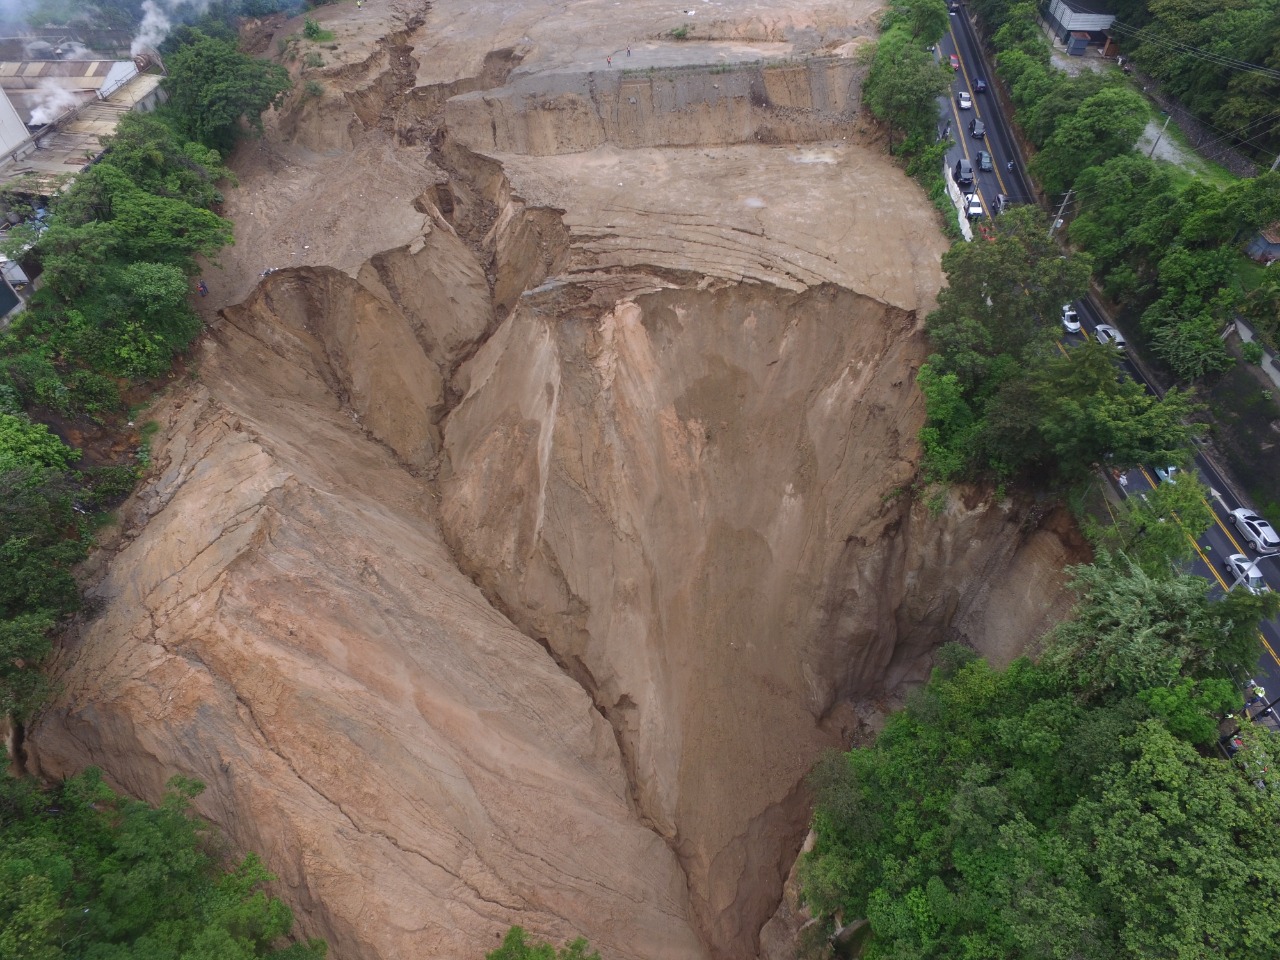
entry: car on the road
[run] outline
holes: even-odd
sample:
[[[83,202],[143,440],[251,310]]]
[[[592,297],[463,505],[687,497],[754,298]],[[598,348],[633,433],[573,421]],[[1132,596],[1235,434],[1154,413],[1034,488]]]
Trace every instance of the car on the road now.
[[[985,138],[985,125],[980,118],[974,117],[970,122],[969,127],[969,131],[974,138]]]
[[[1238,508],[1230,512],[1233,522],[1242,536],[1259,554],[1268,555],[1277,553],[1280,549],[1280,537],[1269,522],[1247,508]]]
[[[950,65],[954,71],[960,71],[960,61],[958,55],[952,54],[949,59],[950,61]]]
[[[1224,562],[1224,566],[1230,578],[1227,589],[1232,589],[1238,584],[1243,586],[1250,592],[1256,595],[1271,591],[1256,562],[1251,560],[1245,554],[1231,554]]]
[[[973,171],[970,162],[964,158],[959,158],[956,163],[953,172],[954,178],[959,186],[971,186],[973,182]]]
[[[979,93],[987,92],[987,82],[982,78],[974,78],[973,85],[974,92]]]
[[[971,95],[966,91],[958,91],[956,98],[959,109],[964,110],[972,109],[972,102]]]
[[[993,171],[993,160],[991,154],[985,151],[981,150],[976,153],[977,164],[979,171],[988,172]]]
[[[1061,317],[1061,322],[1064,329],[1067,333],[1080,333],[1081,326],[1078,314],[1072,304],[1066,304],[1062,306]]]
[[[1161,483],[1176,484],[1178,475],[1180,468],[1174,464],[1162,467],[1156,467],[1155,472]]]
[[[1095,336],[1099,343],[1104,345],[1112,344],[1122,351],[1127,347],[1127,342],[1119,330],[1110,325],[1105,324],[1101,324],[1096,328]]]
[[[976,192],[965,195],[965,208],[968,219],[973,220],[982,218],[985,214],[981,199]]]

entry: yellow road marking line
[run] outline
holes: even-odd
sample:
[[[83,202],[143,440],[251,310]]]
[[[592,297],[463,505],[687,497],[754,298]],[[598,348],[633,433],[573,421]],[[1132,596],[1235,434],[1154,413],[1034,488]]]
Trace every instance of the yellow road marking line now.
[[[964,60],[961,56],[959,50],[959,46],[953,26],[949,25],[948,29],[952,40],[956,55],[961,67],[960,73],[963,75],[966,86],[970,95],[972,106],[974,113],[979,119],[983,119],[982,114],[978,106],[977,94],[973,89],[973,85]],[[1009,191],[1003,181],[993,154],[992,155],[992,165],[1001,193],[1008,195]],[[975,192],[977,192],[976,187],[976,175],[977,171],[975,169]],[[987,145],[984,137],[984,147]],[[979,196],[981,200],[980,192]]]

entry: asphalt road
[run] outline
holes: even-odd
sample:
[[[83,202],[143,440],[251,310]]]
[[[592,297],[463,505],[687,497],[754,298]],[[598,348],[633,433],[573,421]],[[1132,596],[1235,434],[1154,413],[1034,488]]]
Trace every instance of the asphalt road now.
[[[981,196],[986,218],[995,214],[998,194],[1017,204],[1035,201],[1017,147],[996,95],[992,90],[977,94],[973,81],[983,77],[990,85],[992,74],[962,5],[959,12],[951,15],[949,30],[938,45],[936,54],[945,65],[954,54],[959,64],[949,97],[940,103],[939,137],[956,141],[946,157],[950,167],[962,156],[973,165],[976,192]],[[1215,522],[1195,544],[1195,554],[1187,571],[1208,579],[1215,596],[1237,586],[1225,563],[1230,555],[1243,554],[1254,561],[1270,589],[1280,591],[1280,559],[1260,556],[1249,546],[1234,525],[1231,510],[1252,505],[1238,500],[1214,464],[1198,450],[1192,462],[1209,491]],[[1255,679],[1267,689],[1268,700],[1280,699],[1280,624],[1272,620],[1259,625],[1264,655],[1252,671],[1242,667],[1237,678],[1243,690],[1247,679]],[[1063,334],[1064,349],[1093,335],[1098,324],[1111,322],[1091,298],[1075,303],[1082,325],[1080,334]],[[1117,486],[1122,495],[1139,496],[1159,483],[1155,464],[1128,472],[1125,486]],[[1156,393],[1137,365],[1127,358],[1122,365],[1131,377]],[[980,149],[993,155],[992,171],[978,171],[977,154]],[[968,125],[977,116],[986,126],[985,138],[972,137]],[[973,102],[970,109],[959,108],[958,93],[968,91]],[[1274,717],[1268,717],[1268,726],[1277,727]],[[1014,161],[1014,170],[1007,169],[1008,161]]]

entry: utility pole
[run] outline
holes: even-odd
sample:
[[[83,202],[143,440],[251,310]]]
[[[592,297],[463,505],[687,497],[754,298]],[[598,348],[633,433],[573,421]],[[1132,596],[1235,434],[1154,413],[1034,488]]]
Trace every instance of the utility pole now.
[[[1149,160],[1153,157],[1155,150],[1163,136],[1172,116],[1166,113],[1166,119],[1148,155]]]
[[[1074,189],[1074,188],[1068,190],[1050,226],[1047,237],[1051,238],[1062,221],[1062,215]]]

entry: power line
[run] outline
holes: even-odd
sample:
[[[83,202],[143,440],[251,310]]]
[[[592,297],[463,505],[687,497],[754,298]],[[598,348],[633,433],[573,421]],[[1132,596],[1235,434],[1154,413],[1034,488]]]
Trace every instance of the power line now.
[[[1117,31],[1126,37],[1200,59],[1228,69],[1254,73],[1271,79],[1280,80],[1280,70],[1276,70],[1252,63],[1203,50],[1163,36],[1148,30],[1132,27],[1117,20],[1112,22],[1110,29]]]

